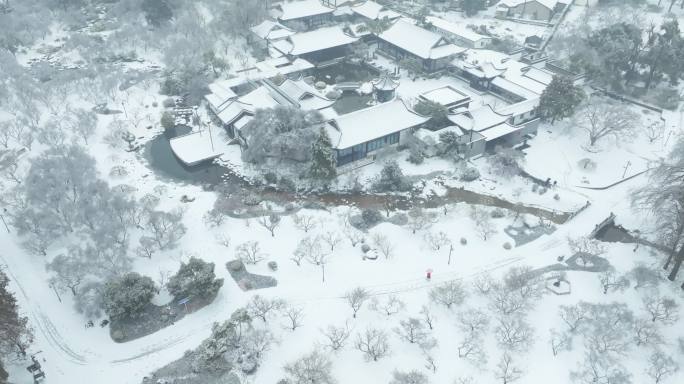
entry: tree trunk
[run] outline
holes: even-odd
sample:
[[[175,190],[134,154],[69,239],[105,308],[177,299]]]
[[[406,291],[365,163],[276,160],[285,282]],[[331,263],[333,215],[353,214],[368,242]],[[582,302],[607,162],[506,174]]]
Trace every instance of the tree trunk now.
[[[676,278],[678,273],[681,266],[684,261],[684,245],[683,248],[682,246],[677,254],[677,255],[674,266],[668,277],[669,281],[674,281]]]

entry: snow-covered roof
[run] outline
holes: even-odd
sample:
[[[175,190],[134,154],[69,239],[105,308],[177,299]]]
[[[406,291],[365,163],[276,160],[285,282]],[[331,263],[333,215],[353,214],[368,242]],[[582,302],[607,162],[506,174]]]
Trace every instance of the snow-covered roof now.
[[[419,57],[423,59],[437,59],[455,55],[466,51],[466,49],[447,42],[444,37],[436,33],[417,26],[403,19],[399,19],[389,28],[378,36],[379,38]]]
[[[557,0],[502,0],[499,6],[503,6],[509,8],[513,8],[526,3],[536,2],[551,10],[553,10],[556,6],[559,1]]]
[[[395,100],[340,116],[333,120],[327,131],[331,137],[334,148],[341,149],[347,148],[414,127],[426,122],[428,118],[419,115],[408,109],[401,99]]]
[[[425,19],[436,28],[460,37],[473,43],[485,39],[492,39],[487,36],[481,35],[460,24],[453,23],[437,17],[429,16]]]
[[[259,108],[269,108],[277,106],[280,104],[272,96],[268,89],[264,87],[259,87],[254,90],[241,97],[226,104],[223,110],[217,112],[217,116],[223,124],[231,124],[245,113],[252,114]]]
[[[395,90],[399,86],[399,82],[390,77],[388,73],[385,73],[379,78],[371,81],[374,89],[379,90],[386,90],[384,91]]]
[[[510,118],[511,114],[504,114],[494,111],[490,105],[487,104],[482,107],[458,114],[454,115],[449,115],[448,119],[461,128],[467,130],[473,130],[479,132],[501,124]]]
[[[322,95],[313,87],[302,80],[293,81],[295,80],[286,79],[281,85],[277,86],[277,89],[288,98],[290,102],[294,102],[296,106],[304,110],[317,110],[329,107],[335,102],[327,98]]]
[[[553,73],[546,70],[534,67],[530,67],[524,72],[523,76],[531,79],[547,86],[550,84],[553,79]]]
[[[191,166],[206,160],[213,159],[223,154],[212,145],[212,139],[209,132],[205,131],[196,131],[188,134],[172,138],[169,142],[172,152],[185,164]]]
[[[539,106],[539,98],[533,98],[526,100],[499,108],[497,110],[498,113],[503,114],[509,114],[513,116],[518,116],[532,111]]]
[[[420,94],[420,97],[426,100],[439,103],[445,106],[450,106],[458,104],[470,100],[470,96],[449,85],[441,87]]]
[[[267,78],[275,76],[278,74],[286,75],[292,73],[298,72],[313,68],[315,66],[308,61],[300,58],[295,58],[293,61],[286,57],[280,57],[278,58],[268,59],[255,64],[255,68],[259,71],[259,78]]]
[[[520,79],[516,79],[516,83],[506,78],[497,77],[492,80],[491,84],[523,98],[528,99],[537,97],[541,92],[536,92],[525,87],[519,84]]]
[[[335,9],[326,7],[318,0],[297,0],[299,1],[283,2],[280,6],[282,13],[279,20],[293,20],[325,14],[332,13]]]
[[[216,82],[209,85],[208,87],[211,92],[205,96],[205,98],[209,104],[210,108],[215,111],[221,110],[223,105],[238,96],[232,91],[230,87],[225,84],[225,80],[221,82]]]
[[[366,18],[373,20],[381,19],[387,17],[388,19],[392,19],[400,17],[400,15],[394,11],[387,9],[383,6],[379,4],[374,1],[368,0],[361,4],[352,7],[352,11]]]
[[[521,129],[522,127],[513,126],[507,123],[503,123],[494,127],[478,132],[484,136],[486,141],[488,142],[509,134],[516,131]]]
[[[463,70],[478,78],[485,78],[490,79],[501,75],[507,71],[505,67],[498,66],[490,62],[478,63],[477,64],[468,62],[460,59],[456,59],[450,63],[454,66]]]
[[[341,26],[333,26],[331,27],[326,27],[307,32],[299,33],[290,36],[286,39],[277,41],[272,44],[276,49],[284,54],[299,55],[319,51],[330,48],[347,45],[355,42],[359,39],[346,34],[343,30]]]
[[[275,21],[270,20],[266,20],[250,29],[252,32],[262,39],[276,40],[284,38],[291,35],[297,33],[291,29],[286,27],[279,23]]]

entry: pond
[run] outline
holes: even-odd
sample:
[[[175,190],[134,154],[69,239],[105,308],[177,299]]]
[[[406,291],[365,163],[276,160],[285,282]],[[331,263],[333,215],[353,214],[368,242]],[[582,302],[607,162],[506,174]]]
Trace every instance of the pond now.
[[[370,65],[362,63],[341,62],[336,64],[325,67],[313,69],[312,74],[316,81],[323,81],[330,85],[340,82],[367,82],[379,76],[379,71]]]
[[[151,168],[160,175],[176,181],[193,184],[214,186],[230,178],[230,174],[227,168],[214,163],[204,163],[190,167],[186,166],[176,158],[171,149],[169,142],[171,138],[185,134],[190,133],[190,128],[179,126],[172,130],[168,130],[164,133],[157,136],[146,144],[145,151],[145,156],[148,160]]]
[[[345,91],[340,98],[336,100],[332,107],[339,115],[344,114],[352,112],[369,107],[368,103],[374,98],[370,95],[362,95],[356,92],[349,91]]]

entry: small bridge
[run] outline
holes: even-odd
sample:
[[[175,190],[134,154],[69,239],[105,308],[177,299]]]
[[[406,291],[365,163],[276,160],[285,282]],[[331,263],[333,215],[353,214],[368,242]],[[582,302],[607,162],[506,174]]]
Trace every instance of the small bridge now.
[[[362,83],[358,82],[340,82],[342,83],[337,83],[334,88],[340,91],[355,91],[361,87]]]

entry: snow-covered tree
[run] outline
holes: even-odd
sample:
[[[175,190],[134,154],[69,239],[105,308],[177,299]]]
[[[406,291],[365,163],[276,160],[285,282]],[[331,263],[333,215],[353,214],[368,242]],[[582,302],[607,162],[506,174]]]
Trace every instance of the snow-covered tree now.
[[[180,299],[188,297],[202,299],[212,298],[216,295],[223,284],[223,278],[216,278],[214,271],[215,263],[207,262],[199,258],[191,257],[186,264],[182,262],[178,272],[174,275],[170,277],[166,285],[168,292],[176,298]]]
[[[539,111],[541,115],[545,120],[549,120],[552,124],[556,121],[571,116],[586,96],[580,87],[575,86],[572,79],[561,76],[554,76],[553,80],[543,92],[540,99]]]
[[[319,131],[317,139],[313,143],[311,149],[311,155],[312,159],[309,173],[311,177],[315,179],[328,181],[336,177],[337,174],[336,165],[337,167],[335,154],[332,148],[332,142],[327,132],[324,127],[321,127]]]
[[[424,324],[419,318],[411,317],[406,319],[400,320],[400,326],[395,328],[394,330],[401,339],[406,341],[411,344],[418,343],[422,342],[428,337],[429,333]]]
[[[262,216],[258,222],[260,225],[268,230],[272,237],[275,237],[275,232],[276,228],[280,225],[281,221],[281,217],[278,215],[273,213],[268,216]]]
[[[363,288],[358,287],[347,292],[344,297],[347,303],[351,308],[353,312],[353,318],[355,318],[358,312],[366,301],[370,298],[370,292]]]
[[[392,374],[392,379],[389,384],[428,384],[429,382],[427,375],[419,371],[415,370],[404,372],[399,371],[395,370]]]
[[[175,248],[181,237],[186,233],[187,229],[182,222],[183,214],[182,210],[175,210],[171,212],[157,211],[150,212],[146,224],[146,228],[150,233],[152,238],[154,238],[158,247],[162,250]]]
[[[498,381],[503,384],[509,384],[517,381],[523,376],[523,371],[517,366],[513,360],[512,356],[506,351],[496,365],[494,373],[496,378],[500,380]]]
[[[69,289],[75,297],[77,294],[77,288],[85,279],[87,273],[87,269],[84,261],[72,255],[62,254],[55,257],[51,262],[46,265],[46,268],[56,274],[49,280],[53,285],[63,289]]]
[[[633,135],[636,127],[639,126],[640,120],[639,115],[623,105],[619,105],[614,103],[596,100],[590,98],[579,111],[578,115],[577,124],[588,134],[590,146],[594,146],[599,140],[605,137],[612,136],[617,140]]]
[[[334,384],[337,382],[332,375],[332,362],[322,351],[314,350],[292,362],[285,365],[284,369],[288,377],[288,383],[297,384]]]
[[[14,294],[8,288],[9,278],[1,268],[0,271],[0,353],[3,356],[9,356],[12,354],[23,355],[25,356],[27,349],[33,340],[33,334],[31,329],[28,324],[28,318],[20,315],[18,306]]]
[[[355,342],[355,348],[364,353],[364,358],[368,361],[377,361],[389,355],[390,353],[389,338],[386,332],[380,329],[374,328],[367,328],[363,331],[358,333]]]
[[[679,369],[679,365],[673,358],[662,351],[663,350],[656,349],[649,357],[648,362],[649,364],[646,370],[647,375],[657,384],[663,382],[668,378],[676,373]]]
[[[287,321],[286,328],[292,331],[294,331],[298,328],[302,326],[302,320],[304,316],[303,308],[293,305],[286,305],[282,312],[283,312],[283,316]]]
[[[261,251],[259,243],[256,241],[248,241],[238,245],[235,250],[236,257],[244,263],[247,264],[256,264],[265,258],[265,254]]]
[[[431,290],[429,293],[430,300],[438,304],[444,305],[449,309],[451,309],[453,305],[459,305],[463,303],[467,296],[467,292],[460,281],[453,280],[441,284]]]
[[[351,334],[351,329],[348,323],[344,323],[346,325],[338,327],[333,325],[329,325],[326,329],[322,330],[321,331],[324,336],[327,340],[325,345],[333,351],[337,351],[341,349],[345,346],[348,339]]]
[[[153,281],[148,277],[139,275],[138,273],[131,272],[121,277],[109,280],[105,285],[103,293],[103,305],[105,313],[113,320],[117,320],[129,318],[134,318],[140,315],[150,303],[150,301],[157,291]]]
[[[249,302],[247,306],[248,313],[253,317],[258,317],[265,323],[267,322],[268,318],[272,316],[275,312],[279,312],[285,308],[286,304],[284,300],[276,298],[273,299],[265,298],[259,295],[255,295]]]

